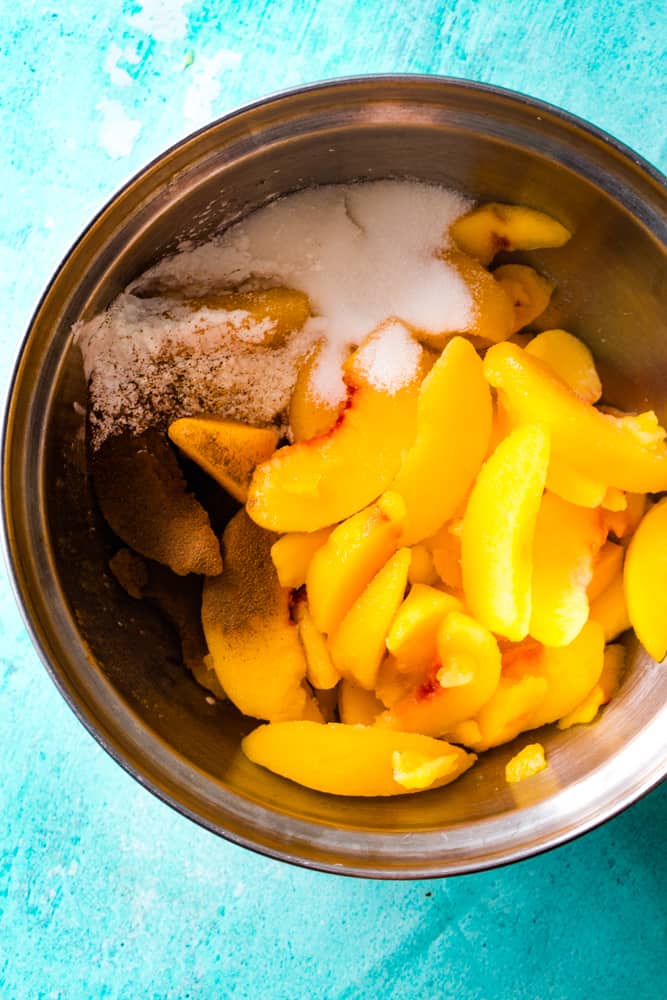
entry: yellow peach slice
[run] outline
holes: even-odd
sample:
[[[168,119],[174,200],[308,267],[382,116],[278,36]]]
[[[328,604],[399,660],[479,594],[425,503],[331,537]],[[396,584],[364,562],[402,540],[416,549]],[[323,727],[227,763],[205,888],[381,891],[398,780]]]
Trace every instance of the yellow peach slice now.
[[[625,648],[619,644],[611,644],[606,647],[602,672],[597,683],[580,704],[564,717],[558,721],[558,728],[564,730],[578,724],[588,724],[594,720],[602,706],[608,702],[617,693],[625,660]]]
[[[505,768],[505,778],[508,783],[516,783],[532,776],[546,768],[547,764],[543,746],[539,743],[534,743],[526,746],[510,759]]]
[[[631,627],[631,621],[628,610],[623,582],[624,573],[620,568],[616,575],[611,582],[590,604],[590,619],[599,623],[603,629],[606,642],[611,642]]]
[[[600,505],[603,510],[607,510],[615,513],[623,511],[627,509],[627,494],[615,487],[608,487]]]
[[[482,467],[470,497],[463,521],[461,565],[466,603],[475,617],[491,631],[518,642],[528,634],[531,612],[532,549],[536,518],[544,488],[549,457],[549,436],[540,425],[527,425],[511,432]]]
[[[552,455],[547,473],[546,486],[553,493],[570,503],[589,508],[596,508],[600,506],[607,494],[608,488],[605,483],[593,479],[576,469],[556,455]]]
[[[377,388],[368,372],[365,359],[382,353],[384,331],[380,329],[345,363],[348,394],[347,405],[333,428],[326,434],[278,450],[271,459],[256,468],[250,487],[247,504],[248,513],[260,526],[277,531],[313,531],[342,520],[361,509],[388,487],[398,471],[404,454],[412,443],[416,432],[417,400],[420,376],[421,348],[415,344],[415,361],[399,386]]]
[[[314,386],[314,374],[320,361],[321,346],[306,359],[299,369],[290,402],[289,413],[289,423],[294,442],[310,440],[329,431],[335,424],[341,411],[341,406],[323,399]]]
[[[376,718],[384,709],[384,705],[377,698],[373,692],[358,686],[348,679],[344,679],[340,685],[338,697],[338,707],[341,722],[348,725],[362,725],[369,726],[373,724]]]
[[[390,708],[415,688],[415,675],[401,670],[397,661],[393,655],[387,655],[383,661],[378,672],[375,687],[375,694],[385,707]]]
[[[630,622],[643,646],[655,660],[662,661],[667,653],[667,497],[652,508],[641,521],[628,548],[624,572],[624,585]]]
[[[550,329],[540,333],[532,339],[525,349],[528,353],[542,361],[556,374],[584,401],[593,404],[601,398],[602,388],[591,351],[582,341],[563,329]]]
[[[657,442],[657,431],[651,435],[619,418],[604,414],[584,402],[556,375],[541,361],[515,345],[497,344],[488,350],[484,362],[485,374],[491,385],[498,390],[503,405],[516,423],[540,423],[550,431],[553,455],[586,475],[617,488],[634,492],[656,492],[667,489],[667,447]],[[654,442],[651,446],[645,442],[649,437]]]
[[[168,432],[170,438],[185,454],[199,465],[228,492],[243,504],[246,500],[250,481],[257,465],[267,460],[275,452],[279,436],[275,429],[253,427],[237,422],[213,416],[198,416],[178,419],[170,424]]]
[[[588,618],[589,608],[587,589],[593,575],[594,560],[604,541],[605,533],[600,512],[571,504],[546,490],[542,499],[536,521],[533,552],[532,605],[529,631],[531,636],[540,642],[553,647],[567,646],[577,636]]]
[[[343,619],[338,629],[330,640],[329,647],[333,663],[343,677],[348,677],[360,686],[369,690],[374,688],[380,666],[386,651],[386,638],[405,592],[410,561],[409,549],[403,548],[394,554],[373,578]]]
[[[437,637],[439,626],[448,613],[455,610],[462,611],[464,607],[457,598],[427,585],[415,584],[399,608],[386,639],[387,649],[396,657],[398,669],[405,672],[422,671],[426,672],[433,664],[437,656]]]
[[[493,277],[501,286],[512,303],[514,314],[514,333],[539,317],[548,306],[556,283],[541,275],[529,266],[517,264],[508,264],[496,268],[493,273]]]
[[[593,575],[588,585],[587,594],[589,602],[594,601],[613,581],[620,574],[625,552],[622,546],[608,539],[601,548],[594,562],[593,569]]]
[[[513,305],[506,291],[494,278],[474,257],[452,250],[445,255],[445,260],[456,269],[470,290],[473,302],[473,322],[465,331],[466,335],[480,341],[485,344],[505,341],[515,330],[515,317]],[[437,346],[444,346],[445,336],[442,336]]]
[[[333,664],[325,638],[315,625],[305,599],[294,601],[293,613],[298,625],[300,638],[306,655],[307,665],[307,680],[315,690],[326,690],[334,688],[340,680],[340,674]]]
[[[235,329],[239,331],[240,338],[258,346],[272,347],[279,346],[285,341],[289,334],[303,327],[311,312],[309,300],[304,292],[281,286],[272,288],[240,292],[236,291],[222,292],[209,295],[192,303],[196,308],[207,308],[213,310],[223,310],[237,314]]]
[[[603,515],[607,529],[619,540],[625,540],[633,533],[644,515],[647,505],[647,498],[645,494],[631,493],[626,493],[626,508],[621,511],[605,511]]]
[[[397,494],[387,493],[376,503],[345,520],[333,530],[326,541],[312,556],[306,576],[306,585],[311,613],[318,629],[328,635],[332,634],[370,581],[396,550],[406,508]]]
[[[290,588],[297,588],[303,585],[306,580],[308,568],[314,555],[328,539],[332,529],[328,527],[314,532],[292,532],[284,535],[271,546],[271,557],[277,572],[280,586]]]
[[[452,526],[451,522],[429,539],[425,542],[431,550],[435,570],[443,584],[453,590],[459,591],[463,589],[463,580],[461,566],[461,536],[451,530]]]
[[[406,770],[414,772],[417,761],[422,766],[448,757],[447,765],[434,770],[431,788],[447,784],[471,767],[477,757],[457,747],[413,733],[396,733],[374,727],[335,724],[319,725],[309,722],[286,722],[261,726],[244,738],[241,747],[250,760],[280,775],[314,790],[332,794],[352,796],[387,796],[416,791],[426,786],[410,787],[406,777]],[[414,754],[413,759],[393,756],[407,753]]]
[[[573,710],[596,684],[602,672],[604,656],[604,635],[601,625],[594,621],[589,621],[584,626],[578,636],[567,646],[556,648],[539,645],[516,650],[511,660],[506,656],[503,660],[503,674],[511,680],[519,680],[527,675],[544,679],[547,684],[547,693],[525,720],[523,729],[533,729],[558,720]]]
[[[408,575],[408,580],[412,585],[417,583],[429,585],[434,584],[438,579],[438,574],[435,568],[432,553],[426,545],[422,544],[418,544],[411,547],[411,560]]]
[[[450,731],[457,724],[474,716],[492,696],[498,684],[501,670],[501,656],[496,640],[487,630],[470,616],[454,610],[446,616],[438,631],[438,660],[423,682],[378,718],[377,725],[405,732],[417,732],[432,736],[438,736]],[[446,681],[453,673],[470,675],[471,680],[443,688],[439,675]]]
[[[527,675],[516,679],[501,676],[498,686],[490,699],[480,710],[474,719],[460,724],[448,734],[448,738],[476,750],[485,750],[511,741],[528,727],[527,722],[547,695],[548,685],[544,677]]]
[[[223,575],[205,580],[202,602],[202,625],[216,674],[231,701],[246,715],[275,721],[301,718],[307,709],[308,700],[303,683],[307,666],[297,629],[290,616],[289,591],[281,588],[270,557],[271,535],[253,523],[242,509],[234,516],[225,529],[222,539],[225,567]]]
[[[449,234],[460,249],[475,257],[484,264],[488,264],[499,251],[529,250],[562,246],[571,238],[571,232],[550,216],[537,210],[524,206],[496,203],[486,203],[457,219],[450,228]]]
[[[406,505],[406,518],[401,539],[405,545],[415,544],[430,536],[453,515],[469,491],[485,456],[491,432],[492,412],[491,394],[483,374],[482,362],[469,342],[460,337],[453,337],[423,382],[419,393],[416,438],[390,488],[402,496]]]

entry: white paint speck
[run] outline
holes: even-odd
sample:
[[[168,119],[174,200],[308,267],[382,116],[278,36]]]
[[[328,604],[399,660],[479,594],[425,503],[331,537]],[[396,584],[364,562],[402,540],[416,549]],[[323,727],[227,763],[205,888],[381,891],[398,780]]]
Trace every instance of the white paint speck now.
[[[99,143],[111,158],[116,159],[129,155],[141,130],[141,122],[129,117],[119,101],[103,98],[98,104],[96,108],[100,113],[101,119],[98,131]]]
[[[210,57],[198,55],[190,70],[190,83],[185,95],[183,109],[184,119],[189,126],[194,129],[208,122],[214,115],[214,103],[220,94],[222,85],[220,77],[224,72],[236,70],[242,61],[242,53],[223,48]]]
[[[234,887],[233,892],[233,898],[240,898],[244,894],[246,889],[245,885],[242,881],[238,881]]]
[[[55,222],[52,216],[48,215],[44,218],[44,228],[51,230],[55,227]]]
[[[111,83],[117,86],[125,87],[131,85],[133,81],[129,73],[124,69],[118,65],[119,59],[123,58],[128,62],[137,62],[139,57],[129,45],[124,51],[117,44],[112,42],[107,51],[104,61],[103,67],[104,71],[109,77]]]
[[[189,5],[189,0],[142,0],[141,9],[136,13],[126,18],[131,27],[138,29],[153,37],[157,41],[170,42],[185,36],[187,28],[187,18],[183,9]]]

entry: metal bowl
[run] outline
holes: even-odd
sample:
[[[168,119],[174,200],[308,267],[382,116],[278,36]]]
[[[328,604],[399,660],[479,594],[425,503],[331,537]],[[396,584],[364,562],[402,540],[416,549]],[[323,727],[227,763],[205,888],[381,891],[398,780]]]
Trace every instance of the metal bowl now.
[[[507,786],[503,766],[516,747],[502,747],[485,755],[476,767],[451,787],[389,801],[336,798],[303,789],[250,764],[239,752],[239,738],[250,726],[229,705],[211,705],[181,665],[174,638],[152,611],[127,598],[106,570],[113,541],[92,500],[86,470],[83,409],[87,397],[79,354],[69,334],[73,323],[104,309],[127,283],[185,239],[201,240],[277,195],[308,185],[392,176],[425,179],[461,189],[477,198],[529,204],[552,213],[576,233],[566,248],[523,255],[523,259],[557,279],[558,291],[544,323],[568,328],[588,342],[599,361],[608,396],[627,409],[654,407],[663,421],[667,418],[666,254],[667,212],[663,182],[657,172],[604,134],[549,106],[495,88],[433,77],[380,77],[336,81],[269,98],[216,122],[169,150],[124,187],[97,216],[65,259],[37,309],[17,363],[6,418],[3,471],[5,544],[25,618],[49,672],[78,717],[120,764],[162,799],[218,834],[277,858],[335,872],[406,878],[462,873],[520,859],[567,840],[612,816],[655,785],[667,771],[667,675],[629,639],[630,670],[620,693],[593,726],[542,732],[549,768],[523,785]]]

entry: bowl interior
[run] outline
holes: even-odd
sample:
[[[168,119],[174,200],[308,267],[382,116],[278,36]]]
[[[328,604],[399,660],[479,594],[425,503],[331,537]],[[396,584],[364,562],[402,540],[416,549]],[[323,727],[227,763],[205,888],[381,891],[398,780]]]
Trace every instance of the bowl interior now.
[[[154,611],[128,597],[113,580],[106,563],[118,544],[96,510],[87,476],[83,410],[87,396],[79,353],[68,334],[73,322],[102,310],[133,277],[186,240],[201,241],[269,199],[302,186],[369,178],[408,177],[443,183],[477,198],[528,204],[552,213],[576,234],[566,248],[518,256],[558,282],[554,301],[539,325],[564,327],[586,340],[598,360],[608,401],[630,409],[653,408],[667,420],[667,365],[664,195],[657,181],[602,138],[549,110],[502,93],[448,82],[416,79],[350,81],[274,99],[212,126],[156,161],[103,211],[68,257],[37,312],[17,374],[7,426],[5,462],[6,519],[16,580],[31,626],[59,685],[87,725],[120,760],[155,791],[212,828],[282,857],[336,870],[395,875],[436,874],[484,867],[556,843],[606,817],[651,786],[665,770],[664,732],[667,676],[630,640],[630,668],[621,692],[594,726],[541,732],[550,767],[525,785],[507,786],[502,771],[516,746],[498,748],[450,788],[388,801],[339,799],[303,789],[250,764],[239,752],[239,738],[254,725],[225,704],[211,705],[181,664],[176,639]]]

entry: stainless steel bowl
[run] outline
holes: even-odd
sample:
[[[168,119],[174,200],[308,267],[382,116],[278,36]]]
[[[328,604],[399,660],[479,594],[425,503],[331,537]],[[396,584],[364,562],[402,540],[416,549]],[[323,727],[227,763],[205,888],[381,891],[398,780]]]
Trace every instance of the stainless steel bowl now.
[[[558,291],[545,323],[567,327],[589,343],[600,363],[609,396],[627,408],[653,407],[667,419],[666,253],[667,211],[664,186],[658,173],[604,134],[549,106],[495,88],[433,77],[380,77],[336,81],[269,98],[218,121],[169,150],[129,183],[96,217],[59,268],[31,323],[16,369],[6,418],[3,471],[5,543],[25,618],[48,670],[75,713],[118,762],[163,800],[220,835],[275,857],[335,872],[404,878],[461,873],[516,860],[565,841],[610,817],[656,784],[667,771],[667,674],[629,640],[630,671],[621,692],[594,726],[542,733],[550,767],[526,784],[507,786],[503,766],[516,747],[498,748],[453,786],[394,801],[340,799],[308,791],[253,766],[238,751],[240,735],[250,727],[227,705],[210,705],[180,663],[174,639],[150,610],[137,605],[120,590],[106,570],[112,540],[92,501],[86,470],[83,416],[86,394],[79,355],[70,335],[72,323],[102,310],[127,283],[186,238],[199,241],[275,196],[307,185],[392,176],[442,182],[478,197],[533,205],[554,214],[576,233],[567,248],[523,256],[558,281]]]

